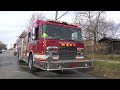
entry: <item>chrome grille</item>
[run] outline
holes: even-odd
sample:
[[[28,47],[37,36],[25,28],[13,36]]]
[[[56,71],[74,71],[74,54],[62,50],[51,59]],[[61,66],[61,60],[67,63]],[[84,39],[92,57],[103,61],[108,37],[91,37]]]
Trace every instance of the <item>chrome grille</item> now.
[[[58,53],[59,55],[59,59],[62,60],[72,60],[76,58],[77,48],[73,46],[60,46]]]

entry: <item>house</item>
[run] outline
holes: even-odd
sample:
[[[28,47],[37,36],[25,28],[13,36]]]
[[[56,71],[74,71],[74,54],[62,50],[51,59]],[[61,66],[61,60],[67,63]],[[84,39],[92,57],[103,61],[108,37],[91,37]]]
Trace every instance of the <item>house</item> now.
[[[116,54],[120,54],[120,39],[117,39],[105,37],[101,39],[97,42],[101,45],[100,46],[101,53],[108,54],[112,54],[112,53]]]

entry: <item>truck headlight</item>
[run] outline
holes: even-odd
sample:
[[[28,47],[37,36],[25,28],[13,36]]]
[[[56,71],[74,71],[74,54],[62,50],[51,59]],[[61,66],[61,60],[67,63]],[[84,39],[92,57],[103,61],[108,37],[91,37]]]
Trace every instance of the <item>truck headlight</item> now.
[[[77,48],[77,52],[84,52],[85,51],[84,48]]]
[[[84,54],[84,50],[85,52],[84,48],[77,48],[77,54],[78,56],[81,55],[83,56]]]
[[[46,48],[46,52],[58,52],[58,47],[54,46],[49,46]]]
[[[52,53],[48,52],[50,53],[47,53],[46,58],[47,62],[50,63],[53,61]]]

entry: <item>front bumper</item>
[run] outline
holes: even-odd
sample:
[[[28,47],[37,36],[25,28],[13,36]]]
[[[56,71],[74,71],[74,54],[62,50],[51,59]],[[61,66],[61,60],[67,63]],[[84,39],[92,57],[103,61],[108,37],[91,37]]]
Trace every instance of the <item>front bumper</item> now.
[[[93,67],[93,61],[91,60],[60,60],[58,61],[54,61],[51,63],[46,63],[46,69],[47,71],[60,70],[71,69],[84,68],[89,68]]]

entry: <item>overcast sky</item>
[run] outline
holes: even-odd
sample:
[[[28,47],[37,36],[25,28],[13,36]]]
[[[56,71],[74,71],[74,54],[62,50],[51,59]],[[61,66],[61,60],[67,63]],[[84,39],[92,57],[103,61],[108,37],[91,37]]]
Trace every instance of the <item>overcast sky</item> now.
[[[33,11],[0,11],[0,41],[1,41],[9,46],[7,47],[10,48],[11,46],[11,44],[15,43],[15,42],[17,38],[17,36],[19,36],[25,28],[31,15],[32,15]],[[108,12],[107,10],[107,19],[109,19],[115,21],[116,23],[120,23],[120,11],[112,11]],[[72,19],[74,15],[74,13],[73,13],[74,11],[70,11],[72,12],[69,12],[64,16],[59,20],[61,20],[71,23],[72,23]],[[42,11],[42,13],[44,13],[46,17],[46,18],[50,19],[54,19],[55,17],[55,11]],[[64,11],[59,11],[58,13],[58,17],[62,15],[62,14],[66,12]]]

